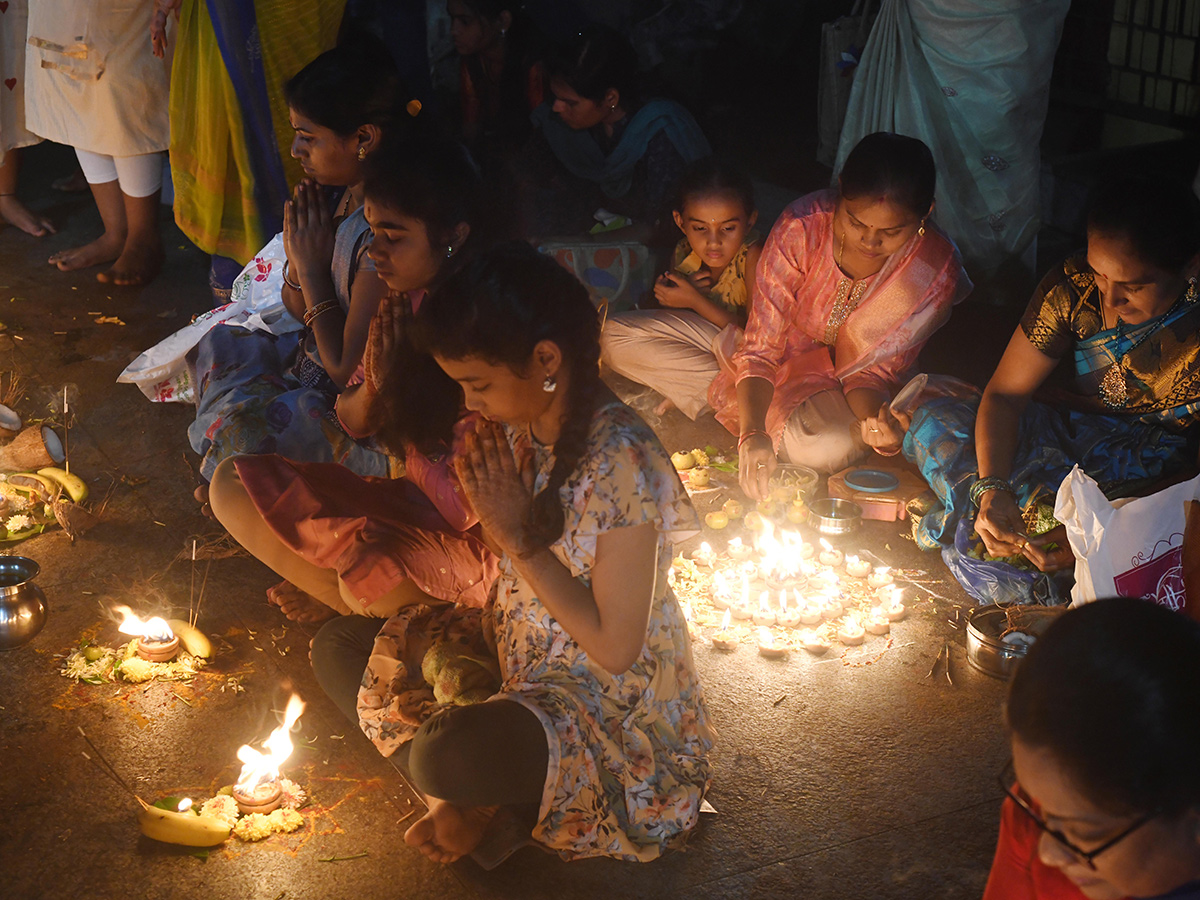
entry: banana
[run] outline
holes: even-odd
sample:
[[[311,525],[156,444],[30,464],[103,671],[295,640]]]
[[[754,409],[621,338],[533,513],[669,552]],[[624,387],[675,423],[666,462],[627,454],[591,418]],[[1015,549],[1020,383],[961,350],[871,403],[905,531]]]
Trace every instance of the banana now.
[[[89,490],[87,484],[78,476],[56,467],[46,467],[38,470],[36,474],[50,479],[62,487],[73,501],[77,503],[86,500]]]
[[[195,814],[191,812],[182,813],[153,807],[139,800],[141,807],[137,813],[140,832],[152,839],[168,843],[197,847],[208,847],[215,846],[225,841],[231,833],[230,827],[214,817]]]
[[[8,476],[8,483],[16,487],[35,493],[43,500],[48,500],[58,494],[62,487],[58,482],[44,475],[32,472],[20,472]]]
[[[187,652],[195,656],[209,658],[212,654],[212,646],[209,638],[198,629],[179,619],[168,619],[168,623],[171,629],[180,640]]]

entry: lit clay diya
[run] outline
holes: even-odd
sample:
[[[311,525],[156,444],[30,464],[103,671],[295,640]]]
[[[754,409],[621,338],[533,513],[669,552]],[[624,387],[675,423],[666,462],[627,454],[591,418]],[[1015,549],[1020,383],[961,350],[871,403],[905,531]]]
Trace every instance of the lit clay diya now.
[[[805,650],[815,655],[819,655],[827,652],[830,648],[830,643],[818,633],[812,630],[805,630],[800,634],[799,639]]]
[[[862,644],[865,638],[865,632],[862,625],[854,619],[849,619],[839,627],[837,634],[837,638],[840,643],[847,646],[854,646]]]
[[[180,641],[178,636],[173,636],[170,640],[162,641],[139,638],[136,652],[139,657],[150,662],[165,662],[174,658],[178,653]]]
[[[768,659],[782,659],[787,657],[789,651],[786,647],[776,644],[774,637],[770,630],[765,627],[760,627],[757,633],[758,651],[761,656]]]
[[[282,790],[279,780],[274,780],[261,783],[249,791],[244,791],[238,786],[233,787],[233,796],[242,814],[259,813],[265,814],[273,811],[279,807],[282,801]]]

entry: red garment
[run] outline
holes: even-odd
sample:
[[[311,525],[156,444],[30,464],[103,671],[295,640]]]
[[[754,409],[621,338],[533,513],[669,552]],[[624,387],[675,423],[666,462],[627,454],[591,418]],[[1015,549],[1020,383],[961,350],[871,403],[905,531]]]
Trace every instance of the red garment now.
[[[995,855],[984,895],[983,900],[1086,900],[1084,893],[1058,869],[1044,864],[1038,856],[1038,844],[1041,834],[1040,830],[1030,817],[1020,810],[1011,798],[1006,798],[1002,806],[1000,831]]]
[[[731,346],[718,348],[718,360],[732,359],[711,382],[708,398],[720,422],[737,434],[739,415],[735,384],[748,377],[763,377],[775,386],[767,418],[767,428],[777,444],[789,418],[802,401],[821,391],[872,388],[889,394],[908,377],[926,340],[948,319],[953,305],[963,299],[972,288],[954,244],[931,222],[888,259],[879,273],[854,283],[838,269],[832,223],[838,195],[832,189],[803,196],[786,209],[770,232],[758,266],[743,343],[736,350]],[[829,325],[840,290],[858,303],[839,327]]]
[[[268,526],[290,550],[318,567],[333,569],[368,611],[371,604],[407,578],[436,599],[481,608],[498,573],[496,559],[474,530],[455,529],[440,508],[460,525],[469,524],[458,494],[446,497],[447,482],[444,470],[439,478],[432,464],[419,474],[422,484],[433,492],[432,498],[409,478],[393,479],[359,476],[339,464],[295,462],[275,455],[238,456],[234,463],[247,493]]]

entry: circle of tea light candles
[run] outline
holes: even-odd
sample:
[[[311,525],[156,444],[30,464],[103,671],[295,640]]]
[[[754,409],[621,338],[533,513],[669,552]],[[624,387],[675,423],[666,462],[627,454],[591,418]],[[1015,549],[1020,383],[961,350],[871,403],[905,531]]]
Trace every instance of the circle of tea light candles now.
[[[823,565],[832,568],[840,567],[843,564],[844,558],[843,552],[832,547],[827,540],[821,537],[820,542],[822,550],[818,557],[818,561]]]
[[[780,607],[776,614],[776,620],[778,624],[787,627],[795,627],[801,624],[801,601],[797,591],[794,595],[798,605],[792,606],[788,605],[786,589],[780,589]]]
[[[894,579],[890,572],[890,568],[886,566],[881,566],[875,568],[867,577],[868,587],[875,588],[881,588],[892,584]]]
[[[699,547],[692,551],[691,558],[698,565],[707,568],[711,568],[714,564],[716,556],[715,552],[708,542],[702,542]]]
[[[736,650],[739,642],[735,634],[729,631],[731,616],[731,610],[727,608],[722,619],[720,627],[712,639],[712,645],[715,649],[730,652]]]
[[[864,627],[867,632],[874,635],[886,635],[890,630],[890,622],[880,607],[876,607],[871,610]]]
[[[803,630],[798,638],[806,651],[818,655],[824,653],[830,649],[830,643],[816,631],[811,629]]]
[[[758,608],[753,612],[752,619],[755,625],[761,626],[772,625],[776,624],[776,617],[775,610],[770,607],[767,591],[763,591],[760,596]]]
[[[788,652],[787,648],[776,644],[774,636],[768,627],[763,626],[757,629],[757,633],[758,651],[761,656],[771,659],[778,659],[785,658]]]
[[[748,559],[753,554],[754,548],[742,541],[741,537],[735,537],[728,541],[727,550],[731,558],[740,561]]]
[[[860,558],[856,555],[846,556],[845,565],[846,573],[851,576],[859,578],[867,577],[870,573],[872,568],[869,562]]]
[[[843,644],[849,646],[854,646],[863,643],[865,636],[865,630],[856,617],[848,617],[837,630],[837,639]]]
[[[810,599],[800,611],[800,620],[803,625],[815,625],[820,623],[822,619],[822,608],[819,602]]]
[[[907,614],[907,610],[903,602],[904,594],[901,588],[893,586],[890,591],[890,595],[884,604],[883,610],[888,619],[893,622],[903,620]]]

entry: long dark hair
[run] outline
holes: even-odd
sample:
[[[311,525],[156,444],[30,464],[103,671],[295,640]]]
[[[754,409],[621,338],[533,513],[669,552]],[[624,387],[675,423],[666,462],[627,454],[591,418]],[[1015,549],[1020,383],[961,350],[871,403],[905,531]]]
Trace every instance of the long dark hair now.
[[[366,158],[364,173],[364,197],[424,223],[431,250],[443,262],[432,289],[489,240],[490,231],[482,182],[470,154],[458,143],[433,138],[386,143]],[[371,416],[377,425],[376,436],[393,454],[402,456],[410,445],[428,456],[435,456],[451,444],[453,427],[462,412],[462,389],[440,369],[429,355],[415,346],[411,338],[413,324],[412,305],[406,297],[394,301],[402,320],[402,334],[372,405]],[[464,222],[471,228],[466,241],[447,257],[444,249],[453,243],[456,226]],[[431,293],[424,300],[425,306],[434,301]]]
[[[689,199],[717,195],[732,195],[742,204],[747,218],[756,211],[753,183],[744,173],[710,157],[706,157],[691,164],[684,172],[679,185],[675,209],[682,214]]]
[[[876,132],[863,137],[848,155],[839,174],[840,194],[847,199],[884,196],[920,218],[928,214],[933,204],[936,185],[936,168],[931,152],[926,144],[917,138],[888,132]]]
[[[1006,708],[1007,727],[1026,745],[1049,750],[1091,802],[1117,815],[1157,812],[1172,815],[1200,805],[1200,768],[1193,757],[1200,746],[1200,624],[1148,601],[1120,598],[1097,601],[1067,612],[1037,641],[1013,677]]]
[[[1200,250],[1200,202],[1187,184],[1159,177],[1133,176],[1103,183],[1098,187],[1090,204],[1087,225],[1089,233],[1124,237],[1140,259],[1168,272],[1179,272]]]
[[[527,522],[532,538],[545,547],[562,535],[565,511],[558,492],[586,452],[593,414],[605,390],[599,376],[600,321],[584,287],[557,263],[522,242],[512,242],[481,255],[446,280],[416,316],[414,336],[419,346],[429,353],[449,359],[477,357],[493,365],[502,365],[522,376],[528,372],[537,343],[550,340],[560,348],[569,377],[566,416],[554,448],[554,465],[545,488],[534,497]]]
[[[364,124],[373,124],[386,131],[396,127],[401,118],[403,87],[393,60],[381,43],[367,35],[359,35],[348,45],[339,45],[317,56],[284,84],[284,92],[288,105],[314,122],[345,138],[351,135]]]
[[[623,109],[630,113],[641,101],[641,83],[636,52],[626,37],[612,29],[598,24],[586,28],[573,38],[557,46],[547,59],[547,69],[550,79],[559,78],[579,95],[600,104],[609,89],[617,89]]]

